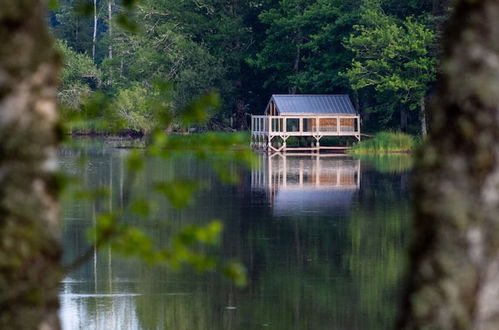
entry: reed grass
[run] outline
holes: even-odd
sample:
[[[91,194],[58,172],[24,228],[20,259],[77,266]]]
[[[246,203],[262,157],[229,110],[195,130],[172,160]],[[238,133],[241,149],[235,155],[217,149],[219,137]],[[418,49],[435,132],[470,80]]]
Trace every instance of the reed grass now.
[[[354,154],[365,154],[388,153],[405,153],[413,151],[417,146],[419,142],[416,138],[410,135],[399,132],[379,132],[372,138],[367,139],[360,142],[349,151]]]

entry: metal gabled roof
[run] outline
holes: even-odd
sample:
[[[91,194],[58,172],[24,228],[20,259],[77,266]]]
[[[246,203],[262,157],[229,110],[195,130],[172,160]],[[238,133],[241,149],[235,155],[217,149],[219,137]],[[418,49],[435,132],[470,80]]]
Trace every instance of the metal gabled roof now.
[[[271,99],[276,105],[279,115],[331,115],[335,114],[350,115],[358,115],[348,95],[344,94],[339,94],[337,95],[273,95]]]

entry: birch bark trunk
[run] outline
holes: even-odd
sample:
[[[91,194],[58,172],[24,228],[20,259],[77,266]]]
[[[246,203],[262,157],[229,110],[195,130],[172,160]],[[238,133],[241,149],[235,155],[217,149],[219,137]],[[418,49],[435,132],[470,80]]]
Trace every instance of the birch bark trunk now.
[[[426,106],[426,98],[424,97],[421,98],[420,111],[421,131],[421,135],[424,137],[428,136],[427,135],[427,130],[428,132],[427,125]]]
[[[93,20],[93,27],[92,46],[92,57],[94,64],[95,62],[96,46],[97,26],[97,0],[93,0],[93,7],[94,11]]]
[[[108,0],[108,31],[109,39],[108,54],[108,58],[111,59],[113,58],[112,37],[113,35],[112,24],[112,8],[113,0]]]
[[[62,274],[60,255],[57,189],[55,177],[57,136],[56,131],[57,116],[55,100],[59,59],[52,47],[52,40],[46,28],[45,0],[3,0],[0,14],[0,132],[0,329],[6,330],[13,329],[58,329],[58,287]]]
[[[414,242],[411,253],[410,283],[399,328],[403,329],[478,330],[499,329],[499,108],[499,0],[462,0],[457,2],[445,32],[442,71],[430,114],[429,141],[419,156],[416,177],[415,199]]]

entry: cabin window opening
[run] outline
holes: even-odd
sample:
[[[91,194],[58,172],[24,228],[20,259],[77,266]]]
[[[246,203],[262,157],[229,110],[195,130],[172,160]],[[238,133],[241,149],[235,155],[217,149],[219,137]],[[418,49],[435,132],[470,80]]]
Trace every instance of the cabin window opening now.
[[[309,118],[304,118],[303,121],[303,131],[306,132],[313,132],[315,129],[315,119]]]
[[[286,124],[286,130],[289,132],[299,132],[299,119],[297,118],[289,118],[291,119],[287,119]]]

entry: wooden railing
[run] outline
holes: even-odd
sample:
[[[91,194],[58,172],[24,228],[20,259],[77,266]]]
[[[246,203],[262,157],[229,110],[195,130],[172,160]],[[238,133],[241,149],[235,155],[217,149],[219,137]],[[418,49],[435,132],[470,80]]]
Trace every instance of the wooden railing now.
[[[251,116],[251,129],[253,134],[269,136],[276,136],[280,135],[293,136],[311,136],[315,135],[328,136],[347,136],[351,135],[356,136],[360,134],[360,116],[272,116]]]

